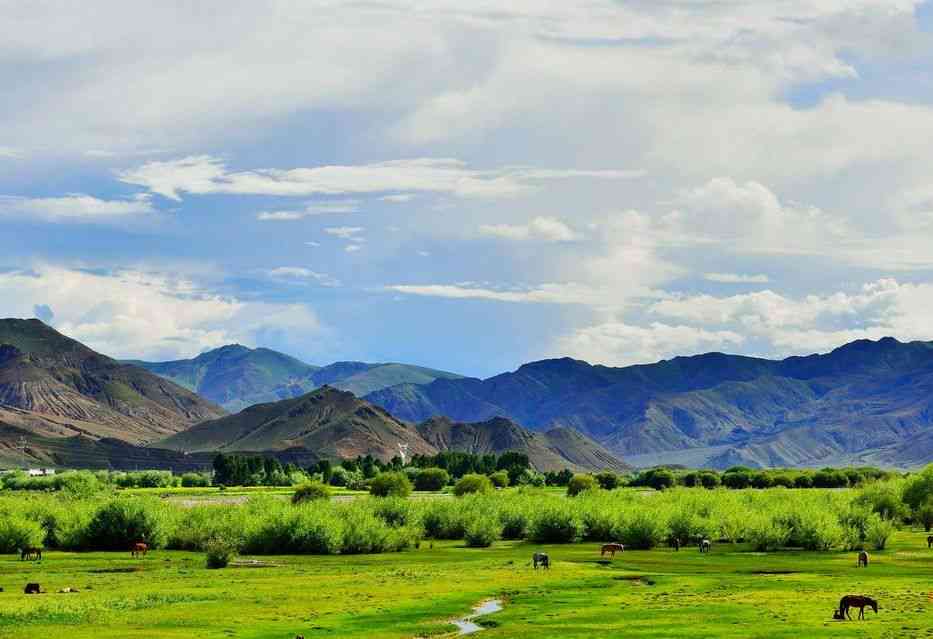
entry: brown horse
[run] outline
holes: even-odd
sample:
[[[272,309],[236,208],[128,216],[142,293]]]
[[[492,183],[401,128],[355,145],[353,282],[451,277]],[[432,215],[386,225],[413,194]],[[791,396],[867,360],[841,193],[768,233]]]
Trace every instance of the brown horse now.
[[[138,542],[133,545],[131,552],[131,556],[138,557],[140,554],[145,556],[148,552],[149,548],[147,544],[142,542]]]
[[[870,597],[857,595],[845,595],[840,601],[839,612],[850,620],[852,619],[849,613],[849,608],[859,608],[859,612],[858,619],[864,619],[864,607],[871,607],[876,614],[878,611],[878,603]]]
[[[928,548],[933,548],[933,535],[931,535],[927,537]]]
[[[42,557],[42,549],[35,547],[28,547],[21,549],[21,560],[32,560],[41,561]]]
[[[858,553],[857,562],[857,567],[868,567],[869,561],[869,556],[867,552],[863,550]]]
[[[605,556],[606,553],[609,553],[613,558],[616,552],[624,552],[624,545],[620,543],[609,543],[601,546],[601,556]]]

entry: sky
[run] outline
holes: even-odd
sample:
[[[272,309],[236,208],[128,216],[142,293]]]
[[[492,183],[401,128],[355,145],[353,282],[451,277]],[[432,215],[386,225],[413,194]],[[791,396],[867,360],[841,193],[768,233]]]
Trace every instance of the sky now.
[[[145,2],[0,2],[0,316],[38,317],[99,351],[121,358],[176,359],[232,342],[274,348],[320,365],[338,360],[401,361],[485,377],[542,358],[568,356],[611,366],[714,351],[776,357],[826,351],[855,339],[933,340],[933,8],[915,0],[661,0],[463,1]]]

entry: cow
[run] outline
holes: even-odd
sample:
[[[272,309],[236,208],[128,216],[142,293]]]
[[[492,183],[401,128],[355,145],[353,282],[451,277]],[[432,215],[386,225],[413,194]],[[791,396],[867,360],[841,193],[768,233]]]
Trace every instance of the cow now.
[[[38,583],[27,583],[24,590],[24,594],[41,594],[40,586]]]
[[[21,560],[32,560],[41,561],[42,557],[42,549],[37,547],[26,547],[21,550]]]
[[[709,539],[702,539],[699,544],[699,549],[701,553],[709,553],[711,548],[711,543]]]
[[[550,565],[549,557],[546,553],[540,552],[535,552],[533,556],[532,562],[536,571],[538,569],[539,565],[545,569],[549,569]]]
[[[131,550],[131,556],[136,557],[140,555],[145,556],[148,552],[149,547],[146,543],[140,542],[136,542],[133,546]]]
[[[868,567],[869,561],[869,556],[867,552],[863,550],[858,553],[857,562],[857,567]]]

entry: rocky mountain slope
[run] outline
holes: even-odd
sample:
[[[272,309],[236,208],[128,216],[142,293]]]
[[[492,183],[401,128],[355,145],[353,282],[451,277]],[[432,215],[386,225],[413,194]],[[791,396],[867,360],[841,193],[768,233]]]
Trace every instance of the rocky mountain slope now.
[[[224,415],[222,409],[186,389],[137,367],[124,364],[96,352],[56,331],[38,320],[0,319],[0,421],[44,436],[57,437],[81,434],[92,438],[113,437],[136,443],[148,442],[183,430],[195,423]]]
[[[524,365],[516,371],[487,379],[438,380],[426,385],[400,385],[369,394],[366,399],[405,420],[420,421],[440,414],[459,421],[482,421],[499,415],[538,431],[560,426],[576,429],[625,459],[640,464],[662,463],[679,457],[693,465],[725,466],[742,463],[758,466],[839,464],[869,460],[894,465],[933,457],[933,344],[924,342],[901,343],[891,337],[876,341],[860,340],[823,354],[776,361],[715,353],[620,368],[597,366],[570,359],[547,360]]]
[[[476,453],[500,453],[510,450],[526,453],[536,469],[551,470],[567,467],[582,469],[610,468],[620,470],[626,465],[578,433],[559,429],[546,433],[533,433],[505,419],[498,419],[476,424],[459,424],[443,419],[430,420],[416,426],[398,420],[382,409],[373,406],[348,392],[326,386],[298,398],[250,407],[238,414],[199,424],[158,444],[169,449],[193,452],[218,450],[227,452],[290,451],[296,455],[301,448],[314,458],[344,458],[371,454],[386,461],[399,453],[399,444],[408,444],[408,454],[434,454],[441,450],[454,450]]]

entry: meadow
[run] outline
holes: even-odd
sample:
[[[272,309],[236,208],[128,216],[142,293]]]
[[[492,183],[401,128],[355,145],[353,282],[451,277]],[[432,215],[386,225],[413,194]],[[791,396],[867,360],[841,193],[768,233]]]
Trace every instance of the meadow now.
[[[584,490],[572,498],[554,490],[523,487],[434,499],[359,495],[347,501],[311,490],[297,504],[280,492],[242,491],[243,504],[211,500],[237,491],[200,491],[203,500],[178,501],[171,489],[158,497],[140,489],[87,495],[23,492],[0,494],[0,637],[195,637],[406,637],[455,636],[453,621],[484,600],[503,599],[505,609],[481,620],[484,637],[761,637],[933,637],[933,550],[907,501],[926,474],[846,489],[709,490],[701,488]],[[832,613],[843,594],[867,594],[880,600],[880,612],[866,611],[866,621],[832,621]],[[15,550],[30,544],[46,548],[42,562],[21,561]],[[546,551],[554,561],[550,570],[532,570],[530,557],[536,551]],[[622,541],[627,549],[613,558],[599,555],[603,541]],[[135,559],[128,551],[131,540],[145,540],[154,550]],[[856,550],[864,548],[872,554],[869,568],[856,568]],[[713,541],[712,553],[700,554],[694,544],[703,537]],[[23,595],[26,582],[39,582],[46,594]],[[669,545],[674,538],[684,542],[679,552]]]

